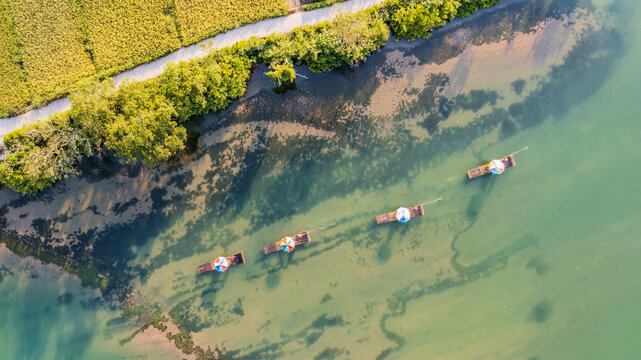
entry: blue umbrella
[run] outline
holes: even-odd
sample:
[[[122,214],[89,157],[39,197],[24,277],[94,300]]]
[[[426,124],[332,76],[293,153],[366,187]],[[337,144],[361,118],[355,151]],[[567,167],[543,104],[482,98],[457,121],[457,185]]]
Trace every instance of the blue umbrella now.
[[[396,214],[396,218],[399,222],[404,223],[408,222],[410,220],[411,216],[410,212],[407,208],[403,207],[401,207],[397,209]]]

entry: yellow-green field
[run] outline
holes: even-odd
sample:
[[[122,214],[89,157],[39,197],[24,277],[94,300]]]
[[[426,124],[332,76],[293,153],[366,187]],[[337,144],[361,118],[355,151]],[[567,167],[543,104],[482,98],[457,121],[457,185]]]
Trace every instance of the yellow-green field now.
[[[270,17],[285,15],[291,10],[287,0],[150,0],[143,2],[128,0],[3,0],[0,4],[0,82],[3,86],[0,90],[0,117],[11,115],[29,106],[36,107],[70,92],[79,81],[96,76],[109,76],[155,59],[180,47],[238,26]]]
[[[148,0],[144,2],[133,0],[120,0],[116,1],[104,0],[85,0],[85,7],[89,38],[92,44],[95,66],[98,71],[122,67],[129,68],[137,64],[151,60],[169,52],[177,49],[181,46],[173,17],[168,12],[169,7],[165,5],[169,1],[161,0]]]
[[[82,38],[71,1],[67,0],[7,0],[9,15],[12,19],[15,30],[14,41],[20,45],[23,69],[27,77],[27,85],[32,95],[31,101],[36,104],[60,93],[71,84],[95,73],[94,67],[80,40]]]
[[[205,37],[213,35],[244,24],[255,22],[261,19],[284,15],[289,12],[290,6],[286,0],[175,0],[177,17],[184,44],[191,44]]]
[[[0,116],[8,116],[6,109],[23,106],[27,102],[28,94],[27,88],[21,73],[21,69],[13,59],[19,56],[17,47],[10,34],[11,30],[11,25],[8,19],[5,7],[0,5],[0,70],[0,84],[4,84],[0,88]]]

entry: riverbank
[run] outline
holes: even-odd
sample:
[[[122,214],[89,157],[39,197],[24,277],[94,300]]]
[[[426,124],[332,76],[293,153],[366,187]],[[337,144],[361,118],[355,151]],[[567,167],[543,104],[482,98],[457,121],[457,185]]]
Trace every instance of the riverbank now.
[[[264,20],[237,28],[201,41],[196,44],[181,48],[169,54],[150,62],[136,66],[131,69],[112,76],[117,86],[128,80],[141,81],[159,76],[163,71],[166,65],[171,62],[175,63],[202,58],[209,53],[208,47],[221,48],[228,47],[240,41],[246,40],[253,36],[264,37],[273,33],[286,33],[299,26],[316,24],[323,21],[330,20],[340,13],[354,13],[383,2],[385,0],[349,0],[342,3],[312,11],[299,12],[283,17]],[[62,98],[43,106],[16,116],[0,119],[0,141],[10,132],[20,128],[25,125],[44,119],[55,113],[69,110],[71,106],[69,98]]]

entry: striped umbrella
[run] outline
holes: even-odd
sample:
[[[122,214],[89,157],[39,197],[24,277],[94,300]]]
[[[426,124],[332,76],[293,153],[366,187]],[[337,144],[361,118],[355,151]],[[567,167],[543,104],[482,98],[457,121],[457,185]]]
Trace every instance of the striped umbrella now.
[[[283,238],[282,238],[280,242],[281,251],[282,250],[286,252],[290,252],[294,250],[296,245],[294,239],[291,237],[287,236]]]
[[[397,209],[396,214],[396,218],[399,222],[404,223],[408,222],[410,220],[411,216],[410,212],[407,208],[403,207],[401,207]]]
[[[223,272],[227,270],[229,268],[229,264],[228,260],[224,257],[217,257],[214,261],[214,266],[215,270],[219,272]]]
[[[505,166],[503,162],[499,160],[492,160],[489,164],[489,169],[492,174],[499,175],[503,173],[505,169]]]

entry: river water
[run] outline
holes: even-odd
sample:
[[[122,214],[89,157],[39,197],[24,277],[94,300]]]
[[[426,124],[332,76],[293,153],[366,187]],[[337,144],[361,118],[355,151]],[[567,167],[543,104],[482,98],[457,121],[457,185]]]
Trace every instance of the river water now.
[[[199,346],[226,349],[234,358],[401,359],[443,358],[448,359],[634,359],[641,351],[639,301],[641,208],[639,103],[641,14],[634,1],[508,0],[500,6],[445,26],[428,40],[391,42],[360,67],[313,75],[303,68],[293,91],[273,91],[262,67],[255,70],[246,95],[225,111],[191,121],[188,151],[158,170],[120,164],[107,154],[83,162],[83,175],[63,181],[32,199],[7,191],[0,192],[5,233],[25,241],[67,247],[78,264],[91,264],[109,281],[129,284],[134,304],[158,307],[182,323]],[[0,359],[184,358],[157,329],[149,329],[121,347],[118,343],[141,325],[136,319],[123,321],[116,301],[80,284],[80,280],[55,266],[11,254],[4,246],[0,247]],[[516,155],[517,166],[498,176],[466,180],[464,171],[527,146],[528,150]],[[444,199],[407,223],[374,224],[375,215],[440,197]],[[262,254],[262,246],[303,230],[312,230],[312,242],[290,253]],[[242,249],[248,262],[222,273],[195,274],[197,265]]]

